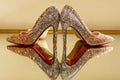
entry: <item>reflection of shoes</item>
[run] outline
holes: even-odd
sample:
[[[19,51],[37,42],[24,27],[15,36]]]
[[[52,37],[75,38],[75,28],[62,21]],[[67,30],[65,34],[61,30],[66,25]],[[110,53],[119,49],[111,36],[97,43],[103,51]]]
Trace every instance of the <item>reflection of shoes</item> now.
[[[63,8],[63,9],[61,13],[61,23],[63,31],[64,38],[66,38],[65,35],[66,37],[66,33],[67,27],[72,27],[74,30],[75,28],[75,30],[82,38],[88,45],[93,46],[104,44],[111,42],[114,40],[111,36],[105,35],[101,33],[96,32],[94,33],[91,32],[87,27],[83,21],[84,20],[81,20],[79,16],[77,14],[73,8],[67,5]]]
[[[57,40],[55,39],[54,38],[56,38],[58,26],[60,17],[58,10],[53,6],[48,8],[47,8],[40,17],[37,21],[33,28],[32,27],[31,31],[22,32],[16,35],[11,36],[7,38],[7,41],[18,44],[27,45],[31,45],[36,42],[37,39],[41,36],[43,32],[51,26],[53,27],[54,37],[53,39],[54,39],[55,42]]]
[[[89,46],[86,45],[85,47],[85,44],[82,40],[78,40],[80,41],[77,41],[73,49],[72,50],[66,58],[67,61],[65,62],[70,66],[76,63],[79,59],[89,47]]]
[[[106,53],[111,51],[113,48],[112,47],[102,46],[95,47],[91,47],[87,45],[83,45],[83,42],[82,41],[78,41],[73,49],[69,55],[68,55],[65,59],[65,55],[63,55],[64,58],[62,58],[66,61],[62,61],[60,69],[60,74],[63,80],[71,80],[72,77],[75,76],[75,75],[84,65],[88,60],[96,56],[98,56]],[[74,58],[78,58],[77,59],[77,60],[78,61],[74,62],[76,59]],[[73,60],[74,64],[73,65],[72,61]],[[78,56],[79,58],[76,57]],[[71,64],[72,62],[72,65]]]
[[[14,52],[19,54],[20,55],[25,56],[30,58],[44,71],[50,78],[55,80],[58,76],[59,74],[59,63],[57,59],[56,60],[55,62],[54,60],[54,64],[52,58],[53,58],[51,53],[43,47],[39,46],[41,45],[35,44],[35,45],[29,46],[18,46],[12,45],[14,46],[8,46],[8,49]]]

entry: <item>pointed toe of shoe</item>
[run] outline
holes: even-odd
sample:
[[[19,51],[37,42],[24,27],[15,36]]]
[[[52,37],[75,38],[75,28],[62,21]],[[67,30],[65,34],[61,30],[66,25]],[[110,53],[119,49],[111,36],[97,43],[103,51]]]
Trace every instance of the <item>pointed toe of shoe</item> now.
[[[106,35],[106,40],[105,38],[106,42],[106,43],[110,43],[114,41],[114,38],[112,36]]]
[[[6,41],[7,39],[7,41],[12,43],[16,43],[17,39],[14,34],[13,36],[7,37]]]
[[[92,46],[102,45],[110,43],[114,41],[114,38],[112,36],[108,35],[107,35],[100,33],[96,32],[98,33],[94,33],[94,38],[91,39],[90,42],[91,43],[87,42]]]
[[[5,39],[9,42],[11,42],[11,38],[9,37],[8,37]]]

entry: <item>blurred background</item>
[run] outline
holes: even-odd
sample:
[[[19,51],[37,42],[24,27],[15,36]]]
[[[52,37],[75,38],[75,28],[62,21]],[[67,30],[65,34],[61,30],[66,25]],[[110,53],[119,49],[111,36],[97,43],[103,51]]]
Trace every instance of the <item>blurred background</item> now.
[[[88,26],[90,29],[95,30],[120,30],[120,14],[120,4],[119,6],[120,0],[0,0],[0,29],[27,29],[32,28],[37,19],[43,12],[47,7],[52,6],[56,6],[58,9],[60,13],[65,4],[72,6],[76,11],[82,18]]]

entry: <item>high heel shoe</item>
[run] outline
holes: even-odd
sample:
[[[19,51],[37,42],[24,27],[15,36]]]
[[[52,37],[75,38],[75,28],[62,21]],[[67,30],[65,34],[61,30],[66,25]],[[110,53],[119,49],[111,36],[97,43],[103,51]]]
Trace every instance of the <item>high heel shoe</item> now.
[[[56,80],[56,79],[58,76],[60,71],[59,68],[59,63],[57,58],[55,59],[53,59],[54,54],[53,56],[50,51],[49,52],[48,47],[46,50],[47,45],[45,40],[39,40],[39,42],[36,42],[36,44],[28,46],[18,45],[11,45],[7,46],[8,49],[20,55],[25,56],[33,60],[44,72],[48,75],[50,79],[55,80]],[[40,42],[40,46],[39,44]]]
[[[77,14],[73,8],[67,5],[65,5],[61,13],[61,23],[63,31],[63,37],[65,38],[66,31],[68,27],[72,27],[74,30],[75,28],[75,30],[82,38],[87,44],[91,46],[95,46],[105,44],[113,41],[114,40],[111,36],[105,35],[99,32],[96,32],[92,33],[87,27],[83,21]],[[67,44],[65,42],[63,43]],[[65,41],[65,39],[63,40]]]
[[[102,55],[109,52],[113,49],[113,47],[105,46],[89,47],[91,46],[85,45],[83,41],[80,40],[76,42],[75,46],[71,52],[67,57],[65,56],[63,54],[64,59],[66,57],[66,60],[64,61],[62,61],[60,69],[60,74],[62,78],[62,80],[71,80],[73,76],[74,77],[80,70],[87,62],[89,60],[94,57]],[[75,62],[74,63],[74,59],[78,56],[79,57],[77,61]],[[70,61],[72,61],[73,60],[74,64],[73,62],[72,66]],[[67,63],[64,63],[65,62]]]
[[[57,8],[53,7],[55,6],[50,6],[52,7],[47,8],[43,13],[38,19],[33,28],[29,31],[24,32],[20,32],[19,34],[11,36],[7,38],[7,41],[12,43],[24,45],[31,45],[35,43],[37,39],[41,36],[43,32],[51,26],[53,27],[54,37],[53,38],[55,42],[57,40],[55,39],[57,34],[58,25],[59,25],[60,16],[58,11]]]

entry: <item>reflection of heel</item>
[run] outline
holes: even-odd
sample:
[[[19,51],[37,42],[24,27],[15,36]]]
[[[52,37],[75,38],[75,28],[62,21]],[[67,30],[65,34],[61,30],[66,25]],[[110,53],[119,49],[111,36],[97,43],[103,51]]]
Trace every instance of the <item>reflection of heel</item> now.
[[[40,17],[37,21],[33,28],[29,31],[19,33],[19,34],[11,36],[7,38],[7,41],[17,44],[27,45],[31,45],[35,43],[37,39],[41,36],[43,32],[51,26],[54,28],[57,28],[58,26],[60,17],[59,14],[58,10],[53,6],[52,6],[48,8],[47,8]]]
[[[78,46],[78,51],[73,50],[74,52],[74,54],[78,55],[82,53],[82,55],[78,57],[80,58],[76,61],[78,62],[75,62],[75,63],[71,65],[66,65],[69,63],[65,62],[67,63],[64,67],[61,63],[60,71],[60,74],[63,80],[71,80],[73,76],[74,77],[76,75],[87,62],[89,60],[94,57],[99,56],[106,53],[110,52],[113,48],[111,47],[103,46],[91,47],[87,45],[82,44],[84,45],[81,44],[79,44],[84,42],[80,42],[80,41],[75,44],[77,44],[79,45],[74,48],[75,50]],[[72,57],[70,55],[72,54],[70,54],[66,57],[70,59],[68,60],[74,60],[74,58],[69,58]],[[86,48],[84,52],[82,49],[82,48]],[[68,57],[69,55],[70,57]]]
[[[95,32],[95,34],[90,31],[87,27],[84,22],[77,14],[73,8],[67,5],[65,6],[64,7],[61,13],[61,22],[62,26],[68,27],[72,27],[74,30],[75,28],[75,30],[82,38],[88,45],[93,46],[100,45],[112,42],[114,40],[111,36],[105,35],[101,33],[100,32],[97,36]]]

